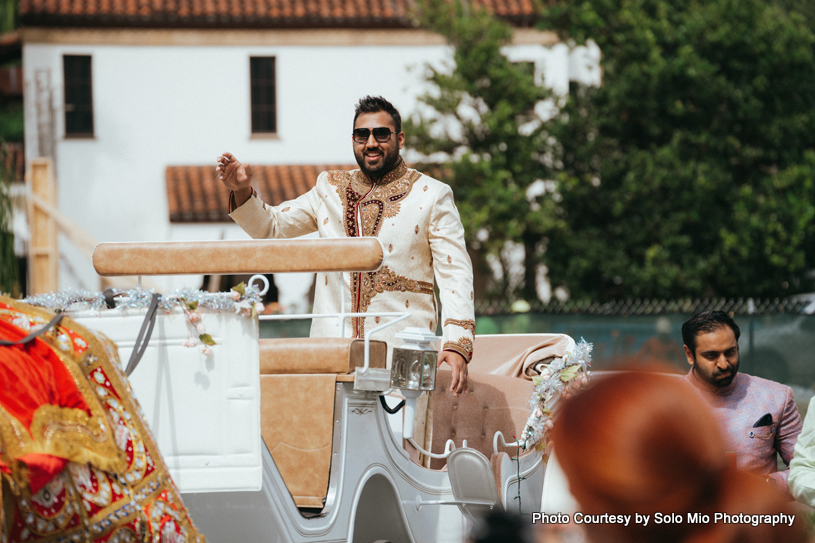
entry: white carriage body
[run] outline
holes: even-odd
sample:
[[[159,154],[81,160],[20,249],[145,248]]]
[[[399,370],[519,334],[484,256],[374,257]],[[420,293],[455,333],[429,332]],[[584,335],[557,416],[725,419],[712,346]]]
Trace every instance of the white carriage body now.
[[[455,447],[449,457],[449,469],[431,469],[416,462],[402,439],[402,412],[389,416],[379,403],[382,392],[354,390],[354,364],[332,376],[329,402],[321,401],[330,426],[313,431],[330,433],[328,487],[320,507],[298,505],[290,490],[292,483],[291,467],[286,481],[271,452],[260,437],[268,434],[267,426],[292,411],[313,411],[311,391],[306,387],[295,395],[298,399],[278,416],[262,410],[279,392],[265,387],[261,379],[299,377],[298,372],[325,373],[325,368],[300,369],[300,359],[284,361],[285,369],[270,369],[263,350],[275,349],[258,340],[258,319],[227,312],[201,312],[204,325],[216,343],[209,355],[183,344],[193,331],[181,310],[168,314],[159,313],[149,346],[129,381],[195,523],[210,542],[339,542],[461,542],[473,515],[495,507],[517,511],[519,494],[524,514],[543,511],[542,497],[553,503],[563,494],[562,479],[546,474],[554,468],[542,451],[522,454],[517,465],[505,454],[489,458],[494,436],[483,434],[482,453],[453,438]],[[123,365],[130,357],[146,311],[114,309],[70,314],[83,325],[101,331],[118,344]],[[549,336],[541,335],[476,336],[475,349],[480,345],[508,360]],[[481,361],[470,373],[472,387],[490,387],[495,397],[495,376],[477,373],[485,367]],[[507,402],[529,407],[529,396],[503,399]],[[302,341],[321,349],[326,341],[315,338]],[[474,409],[457,417],[488,417]],[[547,479],[557,482],[558,488],[544,489]],[[277,390],[288,390],[284,380]],[[514,455],[515,449],[502,448]]]

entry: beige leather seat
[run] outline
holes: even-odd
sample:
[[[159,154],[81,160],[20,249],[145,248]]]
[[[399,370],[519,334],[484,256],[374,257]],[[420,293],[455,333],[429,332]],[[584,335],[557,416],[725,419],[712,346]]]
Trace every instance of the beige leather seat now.
[[[469,389],[463,396],[456,398],[449,392],[451,373],[446,370],[439,370],[436,387],[432,397],[432,431],[429,451],[442,452],[448,439],[452,439],[459,448],[466,439],[468,446],[484,454],[489,459],[494,455],[493,440],[496,431],[501,431],[507,441],[512,441],[513,437],[521,435],[530,414],[529,402],[534,387],[533,382],[521,379],[496,375],[469,373]],[[431,459],[430,469],[442,469],[447,462],[443,459]],[[514,455],[516,450],[504,449]]]
[[[355,368],[364,364],[364,341],[338,338],[297,338],[293,339],[260,339],[261,435],[298,508],[321,509],[324,505],[328,487],[332,445],[336,381],[352,381]],[[387,345],[384,341],[370,341],[370,367],[386,368]]]
[[[499,499],[503,501],[502,482],[511,467],[509,459],[519,453],[515,447],[501,447],[496,454],[493,444],[495,433],[500,431],[507,442],[513,442],[515,436],[520,436],[530,415],[530,399],[535,387],[527,371],[522,371],[526,360],[536,360],[535,366],[549,363],[553,358],[563,355],[572,342],[569,337],[558,334],[519,334],[510,335],[476,336],[473,361],[469,367],[469,388],[463,396],[456,398],[449,392],[451,372],[443,369],[438,370],[436,386],[429,399],[426,419],[427,431],[421,445],[424,449],[437,453],[442,452],[450,439],[460,448],[465,440],[468,446],[482,455],[492,474]],[[409,444],[405,447],[417,462],[432,469],[445,469],[447,460],[424,457]],[[521,451],[521,456],[531,454],[533,450]]]

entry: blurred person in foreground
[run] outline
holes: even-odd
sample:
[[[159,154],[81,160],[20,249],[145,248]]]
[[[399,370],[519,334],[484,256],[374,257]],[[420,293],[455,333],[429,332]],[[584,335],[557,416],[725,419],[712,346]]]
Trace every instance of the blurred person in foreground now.
[[[798,501],[811,507],[815,507],[815,396],[810,401],[804,421],[802,430],[794,449],[795,455],[790,464],[789,485],[792,494]]]
[[[252,186],[252,167],[228,153],[218,156],[216,170],[222,183],[230,190],[229,205],[230,217],[254,239],[298,237],[315,232],[322,238],[377,237],[384,247],[386,259],[383,266],[374,272],[316,274],[314,314],[328,314],[343,311],[359,313],[411,311],[411,315],[402,325],[385,328],[376,337],[393,346],[395,333],[407,326],[437,331],[438,317],[434,288],[438,285],[441,304],[443,335],[437,364],[448,363],[452,373],[450,390],[456,397],[467,391],[468,365],[472,357],[475,326],[472,264],[465,246],[464,231],[450,186],[408,167],[400,155],[405,139],[398,110],[384,98],[365,96],[356,105],[352,134],[353,152],[360,169],[349,171],[327,171],[320,174],[313,189],[293,200],[274,206],[263,203]],[[350,317],[351,325],[346,331],[354,338],[364,338],[367,332],[393,317]],[[310,336],[315,337],[337,337],[342,333],[337,319],[313,318]],[[350,293],[345,308],[340,308],[341,288]],[[321,134],[319,125],[305,128],[313,138]]]
[[[725,438],[709,409],[679,376],[646,372],[625,372],[598,378],[582,392],[567,400],[556,418],[552,436],[555,449],[572,493],[579,503],[584,515],[631,515],[630,523],[597,523],[584,525],[590,540],[596,543],[782,543],[797,543],[807,541],[802,519],[792,518],[782,493],[767,485],[761,477],[736,469],[728,458]],[[776,515],[787,514],[775,527],[771,522],[752,522],[750,515]],[[732,515],[749,522],[716,522],[716,513]],[[656,522],[657,515],[680,514],[681,522]],[[688,514],[710,515],[708,522],[690,522]],[[650,516],[648,523],[633,521],[636,514]]]
[[[766,481],[780,489],[792,501],[787,481],[789,469],[778,471],[778,454],[788,467],[793,457],[795,444],[803,425],[795,403],[793,391],[789,386],[739,372],[739,327],[727,313],[720,311],[708,311],[691,317],[682,325],[682,335],[686,357],[691,369],[685,378],[710,406],[724,433],[728,453],[735,456],[736,466],[740,469],[766,476]]]
[[[516,513],[499,509],[494,509],[484,516],[477,519],[471,526],[468,537],[465,539],[465,543],[536,543],[532,526],[529,520]]]

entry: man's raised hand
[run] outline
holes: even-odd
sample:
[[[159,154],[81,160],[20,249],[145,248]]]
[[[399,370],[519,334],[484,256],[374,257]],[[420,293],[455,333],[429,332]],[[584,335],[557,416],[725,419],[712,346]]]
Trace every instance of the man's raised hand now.
[[[218,179],[229,189],[234,191],[235,199],[238,206],[242,205],[252,194],[251,188],[252,168],[249,163],[242,164],[230,153],[226,152],[217,158],[216,174],[218,175]]]

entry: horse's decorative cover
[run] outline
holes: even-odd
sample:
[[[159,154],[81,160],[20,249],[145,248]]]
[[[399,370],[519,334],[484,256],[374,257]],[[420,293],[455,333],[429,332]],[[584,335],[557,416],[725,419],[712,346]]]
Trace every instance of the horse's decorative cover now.
[[[161,543],[204,542],[195,528],[148,429],[119,362],[116,346],[101,334],[87,329],[65,317],[56,327],[24,344],[0,348],[0,517],[0,543],[27,542]],[[17,341],[50,321],[53,313],[0,296],[0,339]]]

